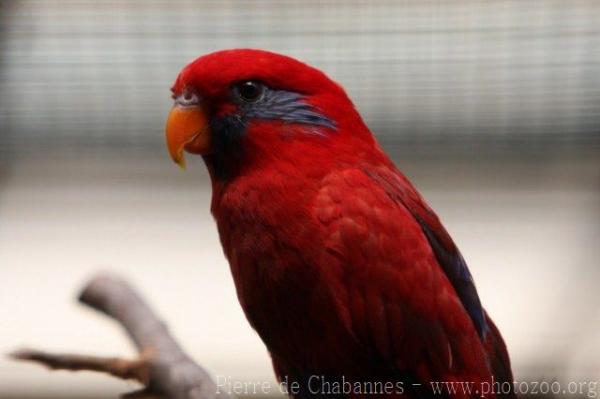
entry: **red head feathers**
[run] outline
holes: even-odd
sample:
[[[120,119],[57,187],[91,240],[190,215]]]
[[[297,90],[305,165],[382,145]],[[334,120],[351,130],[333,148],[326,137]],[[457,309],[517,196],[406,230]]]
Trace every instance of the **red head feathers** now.
[[[246,149],[256,143],[263,148],[267,145],[269,152],[281,150],[277,142],[304,131],[306,140],[314,140],[316,136],[329,135],[333,141],[353,141],[359,138],[373,144],[371,135],[343,89],[320,71],[289,57],[260,50],[226,50],[200,57],[183,69],[172,88],[175,106],[167,124],[167,139],[172,157],[180,164],[183,160],[183,150],[204,155],[214,154],[217,148],[221,151],[229,151],[235,145],[235,151],[240,150],[241,142],[246,141]],[[269,136],[264,128],[269,126],[284,126],[275,136]],[[261,142],[257,143],[255,135],[262,135]],[[264,127],[255,132],[257,124]],[[259,148],[255,148],[254,155],[258,155]]]

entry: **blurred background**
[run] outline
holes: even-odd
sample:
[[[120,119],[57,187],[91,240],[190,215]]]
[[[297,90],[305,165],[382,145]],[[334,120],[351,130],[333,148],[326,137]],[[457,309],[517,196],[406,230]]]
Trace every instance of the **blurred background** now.
[[[345,86],[379,141],[427,198],[461,248],[475,278],[482,300],[507,340],[516,380],[600,381],[600,2],[596,1],[326,1],[0,1],[0,354],[25,345],[51,350],[111,355],[135,354],[118,326],[76,304],[75,297],[86,280],[102,269],[120,273],[135,284],[164,318],[189,353],[215,375],[229,376],[235,381],[274,381],[267,352],[241,312],[209,209],[210,189],[202,161],[188,157],[189,169],[184,174],[168,159],[163,141],[163,125],[171,103],[169,88],[181,67],[201,54],[233,46],[262,48],[293,55],[323,70]],[[12,362],[2,357],[0,361],[0,398],[110,397],[136,386],[89,373],[48,372],[37,366]]]

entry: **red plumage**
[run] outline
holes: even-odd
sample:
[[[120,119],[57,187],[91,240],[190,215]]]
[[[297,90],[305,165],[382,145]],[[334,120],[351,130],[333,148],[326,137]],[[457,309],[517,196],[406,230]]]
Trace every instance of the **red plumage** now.
[[[229,94],[233,83],[255,79],[271,89],[300,93],[303,101],[335,123],[335,128],[319,126],[320,134],[310,134],[307,124],[267,118],[244,118],[244,130],[234,150],[204,155],[213,183],[212,211],[235,282],[239,299],[248,319],[268,347],[278,377],[305,385],[297,396],[308,394],[306,384],[315,384],[314,375],[332,380],[343,378],[350,382],[401,381],[405,397],[431,396],[429,381],[470,381],[478,384],[513,380],[507,353],[498,330],[485,313],[478,330],[479,299],[458,251],[439,220],[410,183],[381,150],[342,88],[317,70],[288,57],[255,50],[236,50],[214,53],[196,60],[182,71],[173,89],[175,95],[191,88],[203,98],[213,119],[243,112]],[[459,398],[471,395],[457,393],[449,396]],[[220,132],[212,129],[213,141]],[[227,173],[217,171],[226,165]]]

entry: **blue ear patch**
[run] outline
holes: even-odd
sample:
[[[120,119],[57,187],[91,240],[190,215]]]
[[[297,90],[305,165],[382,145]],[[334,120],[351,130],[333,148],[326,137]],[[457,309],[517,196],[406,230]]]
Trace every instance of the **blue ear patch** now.
[[[335,131],[337,127],[334,121],[321,113],[318,109],[306,102],[304,96],[294,92],[266,88],[264,96],[259,101],[248,103],[238,102],[239,109],[237,112],[212,118],[210,122],[210,129],[215,150],[214,154],[204,157],[212,165],[215,176],[221,180],[225,180],[235,175],[238,162],[244,153],[243,139],[249,123],[254,119],[280,121],[291,124],[298,124],[308,126],[305,133],[322,136],[326,136],[329,131]]]
[[[336,123],[304,100],[303,96],[297,93],[281,90],[266,89],[266,93],[262,99],[254,103],[240,104],[244,120],[254,118],[268,120],[280,120],[289,123],[303,124],[335,130],[337,128]]]

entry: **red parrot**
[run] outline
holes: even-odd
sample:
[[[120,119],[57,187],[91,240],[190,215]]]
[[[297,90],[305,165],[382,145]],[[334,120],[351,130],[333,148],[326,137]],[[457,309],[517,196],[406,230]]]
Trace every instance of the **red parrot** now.
[[[267,346],[278,378],[286,383],[291,394],[297,397],[324,396],[359,397],[374,393],[380,396],[429,397],[497,397],[500,390],[512,398],[512,375],[508,354],[501,335],[481,305],[471,274],[459,251],[433,210],[381,149],[342,87],[318,70],[292,58],[262,50],[238,49],[215,52],[198,58],[182,70],[172,88],[174,103],[166,127],[168,149],[174,161],[183,166],[183,151],[202,155],[209,172],[213,191],[211,207],[235,283],[239,301],[249,321]],[[473,392],[443,390],[436,394],[435,382],[472,382]]]

